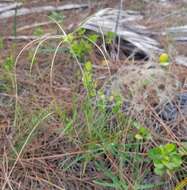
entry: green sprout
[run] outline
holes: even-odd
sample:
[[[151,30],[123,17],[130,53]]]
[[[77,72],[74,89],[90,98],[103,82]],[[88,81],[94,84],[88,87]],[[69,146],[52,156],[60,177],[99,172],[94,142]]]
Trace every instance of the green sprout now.
[[[64,38],[64,42],[68,43],[70,46],[70,51],[71,55],[76,56],[81,62],[85,62],[85,57],[91,52],[92,52],[94,44],[96,43],[99,36],[96,34],[91,34],[87,35],[85,34],[86,30],[84,29],[78,29],[73,33],[69,34]]]
[[[95,86],[96,88],[93,78],[93,74],[92,63],[89,61],[87,61],[84,66],[84,71],[82,79],[84,87],[85,87],[86,90],[87,88],[88,95],[92,97],[96,95],[96,91]]]
[[[34,36],[38,36],[39,37],[44,35],[44,31],[41,27],[37,27],[33,32],[33,33]]]
[[[8,72],[12,71],[14,66],[14,61],[13,56],[8,56],[5,60],[3,66],[4,70]]]
[[[151,139],[151,135],[149,130],[141,125],[140,123],[136,122],[133,123],[134,127],[138,130],[137,131],[135,135],[135,138],[138,140],[147,140]]]

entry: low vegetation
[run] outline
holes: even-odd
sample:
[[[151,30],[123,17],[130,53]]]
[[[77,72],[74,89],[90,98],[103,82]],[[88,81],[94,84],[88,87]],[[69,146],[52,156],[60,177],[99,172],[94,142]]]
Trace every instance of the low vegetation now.
[[[113,45],[117,35],[113,32],[107,33],[103,36],[78,28],[66,35],[60,22],[65,18],[56,12],[48,16],[57,24],[60,34],[45,37],[45,31],[40,27],[34,28],[33,35],[39,38],[29,43],[14,56],[16,51],[16,44],[12,45],[1,65],[0,86],[0,98],[1,104],[0,119],[0,154],[0,186],[2,190],[11,189],[50,189],[71,190],[75,189],[120,190],[154,190],[164,189],[173,190],[178,183],[187,176],[187,146],[184,138],[171,138],[174,132],[161,130],[159,136],[156,130],[130,114],[124,111],[125,103],[121,94],[117,92],[108,95],[105,90],[105,83],[116,70],[112,71],[112,63],[121,64],[120,61],[110,59],[100,45],[101,41],[108,47]],[[0,49],[4,50],[5,43],[0,37]],[[159,122],[164,126],[168,124],[158,118]],[[164,54],[169,62],[168,54]],[[165,62],[161,57],[161,62]]]

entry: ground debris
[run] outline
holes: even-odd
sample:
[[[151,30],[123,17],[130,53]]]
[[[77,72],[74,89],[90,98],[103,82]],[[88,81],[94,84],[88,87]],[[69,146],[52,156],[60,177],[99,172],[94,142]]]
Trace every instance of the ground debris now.
[[[174,100],[171,101],[173,102],[169,102],[164,105],[163,106],[162,112],[161,110],[160,114],[161,118],[167,121],[172,121],[170,120],[174,121],[176,120],[178,115],[182,114],[184,117],[187,116],[187,94],[186,92],[184,93],[177,94]]]
[[[175,40],[179,42],[186,42],[187,40],[187,25],[185,25],[183,26],[171,27],[167,29],[166,30],[166,34],[172,35],[170,36]]]
[[[55,6],[43,6],[31,8],[22,8],[18,9],[16,14],[17,16],[21,16],[30,14],[41,13],[45,12],[56,11],[68,10],[75,9],[86,8],[89,6],[86,4],[66,4],[68,5]],[[10,10],[0,14],[0,19],[10,18],[11,17],[15,16],[15,12],[14,10]]]
[[[112,77],[109,90],[110,91],[109,95],[116,94],[121,94],[123,98],[126,102],[130,102],[131,107],[136,112],[141,112],[146,110],[148,104],[152,106],[159,106],[166,102],[174,97],[176,92],[181,86],[180,81],[177,80],[176,76],[171,73],[167,72],[161,68],[160,68],[158,64],[153,63],[149,62],[144,65],[126,65],[120,68],[120,70]]]
[[[129,46],[128,50],[128,54],[138,54],[138,53],[142,55],[142,57],[151,57],[155,54],[161,52],[162,50],[159,43],[154,39],[148,36],[152,33],[148,31],[146,27],[137,23],[137,21],[143,19],[143,15],[136,11],[124,10],[118,11],[120,10],[109,8],[107,8],[102,10],[91,16],[82,24],[82,28],[96,32],[101,34],[105,34],[108,32],[113,32],[117,34],[117,37],[120,37],[121,41],[120,48],[122,49],[127,45]],[[120,13],[120,17],[118,21],[118,19]],[[127,49],[126,52],[127,54]]]
[[[179,56],[176,56],[175,60],[177,65],[179,65],[187,67],[187,57],[182,55],[177,55]]]
[[[7,11],[11,11],[10,10],[18,8],[22,6],[22,3],[13,3],[9,4],[1,3],[0,6],[0,14]]]

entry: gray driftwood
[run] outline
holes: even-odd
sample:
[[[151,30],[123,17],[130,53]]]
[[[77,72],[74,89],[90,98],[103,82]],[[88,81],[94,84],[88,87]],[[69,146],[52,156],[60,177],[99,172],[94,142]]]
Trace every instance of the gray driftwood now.
[[[30,8],[21,8],[17,10],[17,16],[21,16],[31,14],[46,12],[55,11],[69,10],[74,9],[86,8],[89,6],[86,4],[66,4],[68,5],[56,6],[45,6]],[[3,19],[13,17],[15,15],[15,11],[13,10],[9,11],[7,11],[3,13],[0,14],[0,19]]]
[[[187,57],[182,55],[178,55],[180,56],[176,56],[175,60],[177,65],[179,65],[187,67]]]
[[[171,27],[167,29],[165,34],[169,34],[172,38],[175,38],[173,39],[179,42],[187,42],[187,25],[183,25],[185,26],[181,26]]]
[[[108,32],[116,32],[117,36],[121,38],[122,41],[130,43],[132,46],[130,47],[132,52],[133,53],[135,49],[141,54],[142,52],[148,56],[149,57],[153,56],[155,54],[153,53],[158,53],[162,51],[162,50],[159,46],[161,45],[154,39],[153,39],[149,36],[150,32],[146,29],[146,27],[137,23],[137,21],[143,19],[143,16],[139,13],[135,11],[125,11],[121,10],[119,22],[117,19],[119,14],[119,10],[110,8],[106,8],[108,9],[104,9],[89,17],[82,25],[83,28],[102,34],[104,34]],[[116,23],[118,23],[118,26],[117,31],[115,31]],[[124,46],[125,48],[125,43]]]
[[[6,12],[19,7],[23,4],[21,3],[16,3],[6,4],[8,3],[4,4],[6,3],[1,3],[0,6],[0,14],[4,12]]]

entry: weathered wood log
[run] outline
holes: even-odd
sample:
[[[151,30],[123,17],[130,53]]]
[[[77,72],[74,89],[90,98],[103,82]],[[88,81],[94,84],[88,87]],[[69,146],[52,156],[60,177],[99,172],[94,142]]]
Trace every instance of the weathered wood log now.
[[[176,41],[182,43],[184,42],[185,44],[187,41],[187,25],[183,25],[185,26],[179,26],[167,28],[165,32],[164,31],[163,35],[168,35],[168,34]]]
[[[17,10],[17,16],[21,16],[31,14],[41,13],[45,12],[58,11],[66,10],[77,9],[86,8],[89,6],[86,4],[66,4],[68,5],[56,6],[58,7],[54,6],[45,6],[30,8],[21,8]],[[0,15],[0,19],[3,19],[13,17],[15,15],[15,11],[13,10],[9,11],[7,11],[1,14]]]
[[[127,47],[125,53],[131,54],[135,53],[141,55],[137,57],[151,57],[156,53],[160,53],[162,50],[159,43],[148,35],[152,33],[147,30],[145,26],[137,24],[137,21],[143,19],[143,15],[135,11],[121,11],[117,31],[115,31],[115,27],[116,27],[119,10],[109,8],[101,10],[92,16],[91,16],[82,24],[82,28],[93,31],[102,35],[105,34],[109,32],[115,32],[117,36],[121,39],[121,44],[120,49],[123,49],[123,47]]]
[[[0,6],[0,14],[1,14],[10,10],[15,9],[21,7],[22,3],[18,3],[4,4],[1,3]]]
[[[187,67],[187,57],[180,55],[178,56],[176,56],[175,60],[177,65],[179,65]]]

